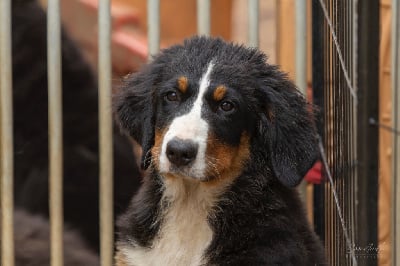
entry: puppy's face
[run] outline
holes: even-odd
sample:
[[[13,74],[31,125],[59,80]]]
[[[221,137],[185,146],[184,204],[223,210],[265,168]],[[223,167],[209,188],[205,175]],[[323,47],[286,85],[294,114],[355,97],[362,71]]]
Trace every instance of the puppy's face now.
[[[271,169],[277,179],[287,186],[295,186],[317,158],[317,146],[313,122],[304,99],[294,86],[278,68],[267,64],[265,55],[256,50],[227,43],[219,39],[203,38],[191,38],[182,45],[174,46],[163,51],[141,71],[129,78],[119,94],[114,97],[115,110],[120,124],[143,147],[142,166],[146,169],[150,164],[165,177],[186,178],[210,183],[237,177],[254,160],[257,167],[266,167]]]
[[[210,60],[202,69],[197,76],[192,73],[178,73],[159,85],[155,93],[156,101],[155,128],[155,143],[151,150],[153,162],[159,172],[167,176],[177,176],[204,181],[208,181],[220,179],[233,178],[239,174],[249,157],[250,147],[249,139],[254,115],[250,113],[244,101],[244,96],[223,76],[215,75],[216,71],[221,71],[224,66]]]

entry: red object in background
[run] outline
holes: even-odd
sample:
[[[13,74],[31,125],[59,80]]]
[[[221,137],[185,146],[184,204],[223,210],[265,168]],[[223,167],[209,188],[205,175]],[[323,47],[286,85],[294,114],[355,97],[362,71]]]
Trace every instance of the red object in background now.
[[[113,71],[118,77],[135,71],[143,64],[147,61],[148,52],[146,34],[140,31],[139,26],[143,21],[141,14],[135,9],[130,6],[127,6],[121,3],[113,3],[111,7],[112,27],[111,45],[112,49],[112,57]],[[98,35],[97,37],[98,27],[98,0],[62,0],[63,22],[70,34],[80,45],[86,58],[91,64],[94,69],[97,69]]]
[[[137,70],[140,66],[146,62],[148,54],[147,40],[144,36],[136,35],[136,36],[132,33],[121,31],[116,31],[112,36],[112,48],[113,70],[114,72],[122,74],[130,73]]]
[[[322,178],[322,165],[321,161],[318,160],[313,166],[307,173],[304,178],[307,181],[314,184],[321,184]]]

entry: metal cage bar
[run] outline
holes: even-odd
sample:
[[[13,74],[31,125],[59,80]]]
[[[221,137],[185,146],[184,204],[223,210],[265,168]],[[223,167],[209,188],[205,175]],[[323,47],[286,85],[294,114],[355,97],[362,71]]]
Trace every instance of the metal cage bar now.
[[[258,47],[259,45],[259,0],[248,0],[248,45],[254,47]]]
[[[357,66],[358,64],[358,74],[357,81],[359,90],[357,94],[359,99],[358,104],[357,122],[358,131],[356,136],[357,140],[357,179],[356,183],[357,189],[357,208],[355,212],[357,219],[355,222],[356,233],[355,242],[362,247],[368,247],[369,244],[377,248],[378,238],[377,228],[378,224],[377,218],[378,210],[377,202],[378,188],[378,150],[379,128],[370,124],[370,118],[378,121],[379,99],[379,44],[380,38],[379,33],[380,13],[378,0],[371,1],[358,1],[358,36],[359,40]],[[367,258],[359,258],[360,264],[365,265],[377,265],[377,256]]]
[[[160,46],[160,4],[159,0],[148,0],[147,3],[147,15],[148,19],[147,23],[148,29],[148,41],[149,59],[150,59],[152,55],[156,54],[159,50]]]
[[[0,187],[1,205],[0,210],[1,224],[1,237],[0,241],[1,245],[1,258],[0,265],[14,266],[13,215],[13,124],[12,119],[13,115],[12,102],[12,72],[11,49],[11,0],[2,0],[0,3],[0,131],[1,135],[0,142],[0,164],[1,178]]]
[[[295,72],[296,84],[299,90],[306,96],[307,82],[307,0],[296,0],[295,7],[296,16],[295,20],[296,20],[295,26],[296,30],[296,37],[295,68]],[[306,202],[307,189],[305,180],[299,185],[299,191],[304,202]]]
[[[321,109],[320,114],[316,119],[318,133],[322,139],[325,139],[323,120],[325,116],[325,101],[324,80],[324,74],[326,71],[324,61],[323,53],[325,50],[325,46],[323,42],[324,31],[323,16],[322,12],[320,12],[320,5],[318,1],[312,1],[312,45],[313,49],[312,58],[312,76],[313,98],[313,103]],[[325,214],[324,210],[325,200],[325,194],[324,183],[319,185],[314,185],[314,198],[313,202],[314,206],[314,229],[324,242],[325,238],[324,230],[325,228]]]
[[[112,93],[111,84],[111,75],[112,71],[111,66],[111,23],[110,0],[101,0],[99,3],[99,55],[99,67],[98,72],[99,80],[99,132],[100,180],[99,193],[100,197],[99,201],[100,205],[100,250],[101,266],[111,266],[113,263],[113,177],[113,142],[111,94]]]
[[[210,0],[197,0],[197,33],[200,35],[210,36]]]
[[[307,87],[307,0],[296,0],[296,44],[296,66],[295,70],[296,76],[296,84],[301,92],[305,95]]]
[[[358,6],[358,0],[353,0],[351,5],[352,11],[351,13],[352,17],[351,19],[352,27],[351,29],[352,33],[351,43],[352,47],[351,56],[352,64],[351,62],[352,70],[352,83],[354,89],[355,87],[355,92],[358,93],[358,75],[359,71],[358,66],[358,47],[359,43],[358,34],[358,23],[359,25],[357,8]],[[358,112],[357,103],[356,105],[353,100],[351,107],[351,112],[352,112],[350,129],[351,135],[351,141],[352,143],[351,148],[352,160],[357,163],[358,160],[358,150],[357,152],[358,141],[357,137],[358,133],[358,128],[357,124]],[[357,216],[356,215],[356,204],[358,199],[356,197],[356,193],[352,193],[350,196],[350,223],[351,228],[355,228]],[[354,178],[350,181],[350,185],[354,187],[357,183],[358,176],[358,172],[357,167],[354,167],[352,175]],[[352,243],[355,243],[356,235],[356,230],[351,230],[351,235]]]
[[[47,37],[48,77],[48,99],[49,139],[49,202],[50,222],[51,256],[51,265],[55,266],[59,266],[63,265],[63,190],[62,184],[63,180],[63,160],[62,109],[62,93],[61,60],[61,33],[60,10],[60,5],[59,0],[48,0]]]

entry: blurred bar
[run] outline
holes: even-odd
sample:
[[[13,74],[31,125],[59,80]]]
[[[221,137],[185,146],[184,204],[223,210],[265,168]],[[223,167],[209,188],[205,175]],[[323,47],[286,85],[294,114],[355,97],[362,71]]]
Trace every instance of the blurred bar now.
[[[59,266],[63,265],[63,189],[63,164],[62,109],[61,52],[61,34],[60,11],[59,0],[49,0],[47,12],[48,16],[47,23],[47,40],[48,74],[48,108],[49,130],[49,204],[50,217],[51,263],[52,266]]]
[[[14,251],[13,228],[13,126],[12,119],[13,115],[12,104],[12,82],[11,39],[11,0],[1,0],[0,3],[0,124],[0,147],[1,151],[0,156],[0,168],[1,174],[0,178],[1,200],[0,214],[1,220],[1,251],[0,255],[1,259],[0,265],[14,266]]]
[[[398,132],[400,129],[400,110],[399,106],[400,102],[400,79],[399,81],[400,69],[399,65],[400,59],[400,22],[399,18],[400,12],[399,0],[392,0],[392,54],[392,71],[391,75],[392,81],[392,97],[393,101],[392,105],[393,127]],[[393,167],[392,186],[392,229],[391,227],[392,235],[391,237],[392,241],[392,265],[398,265],[400,262],[400,242],[400,198],[399,194],[400,188],[399,176],[400,172],[400,136],[396,134],[393,134],[393,159],[392,163]]]
[[[295,71],[296,75],[296,84],[299,90],[306,96],[307,82],[307,14],[307,0],[295,0],[296,20],[295,27],[296,33],[296,67]]]
[[[295,0],[295,10],[296,14],[295,21],[296,21],[295,25],[296,37],[295,70],[296,84],[298,88],[306,98],[307,82],[307,0]],[[304,203],[306,203],[307,195],[307,182],[303,180],[304,181],[300,183],[299,188],[300,195]]]
[[[149,59],[159,51],[160,45],[160,4],[159,0],[149,0],[147,1],[148,23],[148,35],[149,55]]]
[[[99,201],[100,215],[100,254],[102,266],[111,266],[113,263],[113,202],[113,151],[112,108],[111,100],[112,86],[112,80],[111,76],[112,72],[111,65],[111,10],[110,0],[99,0],[99,14],[98,18],[99,30],[99,52],[98,56],[99,60],[98,72],[99,80],[99,141],[100,163],[100,189],[99,193],[100,197]]]
[[[210,36],[210,0],[197,0],[197,33],[200,35]]]
[[[248,0],[248,45],[254,47],[258,47],[259,45],[259,0]]]

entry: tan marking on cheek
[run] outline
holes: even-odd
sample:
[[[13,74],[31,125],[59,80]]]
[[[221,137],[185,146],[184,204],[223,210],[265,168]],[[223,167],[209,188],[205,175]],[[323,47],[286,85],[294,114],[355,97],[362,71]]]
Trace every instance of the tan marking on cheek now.
[[[129,265],[125,256],[121,251],[117,251],[115,257],[115,266],[127,266]]]
[[[215,101],[219,101],[222,100],[225,95],[227,90],[225,86],[221,85],[219,86],[215,89],[213,94],[213,98]]]
[[[153,159],[153,165],[157,168],[155,169],[159,169],[159,160],[161,153],[160,155],[162,148],[162,143],[166,130],[162,131],[160,129],[156,129],[155,132],[155,141],[154,145],[151,150],[152,155]]]
[[[177,82],[178,84],[178,88],[182,93],[186,93],[188,86],[188,80],[185,76],[181,76],[178,80]]]
[[[234,147],[221,143],[212,136],[208,144],[207,155],[207,174],[211,176],[211,180],[206,182],[208,185],[215,186],[228,182],[232,182],[235,178],[239,176],[243,170],[245,164],[248,160],[250,156],[250,151],[249,138],[247,134],[243,133],[241,137],[240,144],[236,147]]]

